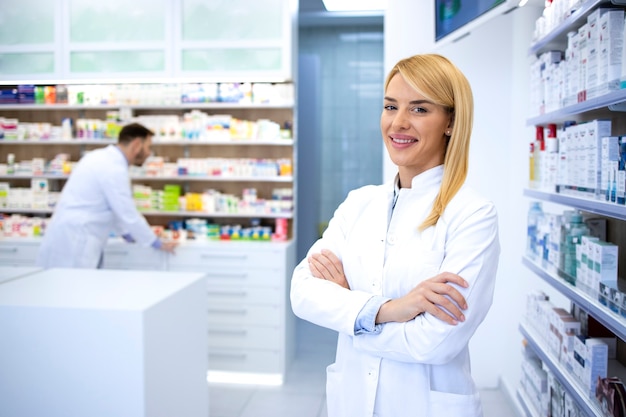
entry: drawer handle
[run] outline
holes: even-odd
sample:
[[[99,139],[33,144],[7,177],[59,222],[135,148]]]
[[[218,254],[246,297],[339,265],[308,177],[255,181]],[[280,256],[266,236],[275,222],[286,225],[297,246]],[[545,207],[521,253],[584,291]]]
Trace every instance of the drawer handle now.
[[[17,253],[18,249],[19,248],[0,248],[0,252],[5,253]]]
[[[128,256],[130,252],[121,250],[117,251],[113,250],[111,251],[106,251],[104,256],[109,255],[124,256]]]
[[[243,297],[247,296],[247,292],[243,291],[233,292],[235,291],[208,291],[208,295],[211,296],[222,296],[239,297]]]
[[[238,310],[226,309],[210,309],[208,310],[209,314],[224,314],[241,315],[245,315],[247,314],[247,310],[243,309]]]
[[[230,359],[239,360],[246,360],[248,355],[244,354],[224,353],[223,353],[209,353],[209,357]]]
[[[230,278],[237,279],[243,279],[247,278],[247,274],[243,273],[242,274],[228,273],[207,273],[206,276],[208,278],[227,278],[232,279]]]
[[[225,255],[207,254],[203,254],[200,256],[204,259],[217,259],[224,260],[222,259],[237,260],[245,260],[247,259],[247,255]]]
[[[233,336],[246,336],[248,331],[244,330],[223,330],[209,329],[209,333],[212,334],[226,335]]]

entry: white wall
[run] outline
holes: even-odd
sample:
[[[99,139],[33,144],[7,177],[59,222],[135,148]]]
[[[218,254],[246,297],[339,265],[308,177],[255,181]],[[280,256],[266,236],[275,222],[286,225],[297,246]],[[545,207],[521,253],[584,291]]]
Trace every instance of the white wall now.
[[[535,20],[541,13],[540,8],[527,6],[490,20],[459,41],[435,50],[432,40],[434,31],[433,1],[395,0],[390,2],[385,18],[385,67],[387,72],[398,59],[418,53],[436,52],[448,57],[465,73],[473,88],[475,104],[475,116],[470,158],[470,172],[467,181],[495,203],[499,214],[500,240],[502,248],[494,302],[489,314],[471,342],[472,368],[477,385],[482,388],[494,388],[501,382],[510,395],[514,395],[521,373],[522,337],[518,330],[518,323],[525,309],[525,296],[531,289],[547,288],[520,263],[525,243],[526,216],[528,201],[522,194],[528,173],[528,144],[534,133],[533,126],[526,126],[528,95],[528,50]],[[385,154],[384,179],[388,179],[395,174],[395,168]]]

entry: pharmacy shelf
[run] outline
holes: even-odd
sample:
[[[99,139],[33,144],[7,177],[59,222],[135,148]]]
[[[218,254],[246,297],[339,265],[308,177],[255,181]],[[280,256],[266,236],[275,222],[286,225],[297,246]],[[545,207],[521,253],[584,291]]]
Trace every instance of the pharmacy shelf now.
[[[529,51],[529,55],[537,55],[550,50],[565,50],[567,42],[567,33],[572,30],[572,27],[582,26],[586,21],[587,16],[598,6],[611,4],[612,0],[589,0],[585,2],[567,18],[541,39],[530,46]],[[617,4],[621,3],[617,0]]]
[[[565,389],[579,406],[585,416],[592,416],[603,417],[605,416],[598,404],[594,399],[589,398],[588,394],[563,366],[559,362],[558,358],[551,354],[541,337],[524,319],[519,323],[519,330],[526,339],[531,348],[543,362],[554,374]]]
[[[58,139],[50,140],[14,140],[0,139],[0,146],[5,145],[9,146],[11,145],[15,146],[32,145],[36,146],[55,145],[75,145],[79,146],[84,145],[103,145],[101,146],[118,143],[117,141],[112,139],[84,139],[62,140]]]
[[[541,417],[535,406],[532,403],[530,398],[522,387],[519,387],[516,392],[516,402],[521,408],[521,410],[517,410],[523,412],[526,417]]]
[[[163,104],[93,104],[95,105],[82,104],[0,104],[0,111],[13,110],[107,110],[124,108],[133,109],[153,109],[157,110],[161,109],[166,110],[191,109],[289,109],[293,109],[294,102],[274,103],[249,103],[227,102],[199,102],[197,103]]]
[[[618,205],[614,203],[608,203],[601,201],[587,199],[547,192],[529,189],[524,189],[524,195],[532,198],[555,203],[572,207],[581,210],[620,220],[626,220],[626,206]]]
[[[558,276],[558,272],[552,267],[549,271],[541,265],[527,257],[523,257],[521,262],[538,276],[573,302],[578,305],[622,340],[626,341],[626,319],[608,308],[599,302],[596,297],[571,284]]]
[[[53,213],[53,209],[38,209],[26,208],[28,209],[20,208],[11,208],[8,207],[4,208],[0,208],[0,213],[21,214],[44,215]]]
[[[624,111],[623,105],[626,101],[626,89],[621,89],[601,96],[589,99],[585,101],[561,108],[555,111],[527,119],[526,123],[528,126],[539,125],[550,123],[560,123],[569,120],[573,117],[586,112],[606,108],[617,111]]]
[[[199,146],[222,145],[245,146],[293,146],[295,140],[291,139],[268,139],[264,140],[250,139],[230,139],[205,141],[195,140],[157,140],[152,141],[152,146]],[[51,145],[103,145],[116,144],[118,140],[110,139],[80,139],[62,140],[58,139],[50,140],[6,140],[0,139],[0,146],[5,145],[11,145],[15,146],[30,145],[40,146]]]
[[[196,182],[262,182],[285,183],[289,183],[293,182],[293,176],[131,176],[131,180],[136,181],[173,181]]]
[[[236,218],[245,219],[256,218],[271,219],[284,218],[289,219],[293,218],[293,213],[225,213],[221,212],[217,213],[211,213],[195,211],[152,211],[140,210],[140,213],[146,216],[182,217],[211,218]]]
[[[290,183],[294,180],[292,176],[203,176],[146,176],[130,175],[131,181],[144,181],[148,182],[152,181],[193,182],[257,182],[280,183]],[[29,179],[40,179],[67,180],[70,175],[48,174],[33,175],[23,174],[4,174],[0,176],[0,180]]]
[[[43,179],[66,180],[70,176],[59,174],[41,174],[37,175],[27,174],[0,174],[0,180],[28,179],[33,179],[35,178],[39,179]]]
[[[152,142],[152,146],[199,146],[222,145],[247,146],[293,146],[295,140],[291,139],[267,139],[263,140],[255,139],[242,139],[232,138],[234,139],[212,140],[166,140],[154,139]]]
[[[211,213],[195,211],[154,211],[140,210],[140,213],[145,216],[181,217],[210,218],[228,218],[249,219],[253,218],[270,219],[276,219],[280,218],[291,219],[293,218],[293,213],[226,213],[221,212],[217,213]],[[27,209],[5,208],[0,208],[0,213],[21,214],[53,214],[53,209]]]

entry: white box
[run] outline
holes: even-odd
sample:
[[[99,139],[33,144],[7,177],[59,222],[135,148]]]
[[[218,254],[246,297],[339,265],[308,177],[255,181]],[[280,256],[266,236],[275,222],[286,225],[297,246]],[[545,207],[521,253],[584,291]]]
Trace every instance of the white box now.
[[[598,119],[585,123],[586,129],[585,146],[586,164],[586,176],[584,185],[588,193],[588,197],[595,198],[601,187],[601,185],[598,180],[598,175],[601,171],[601,162],[600,162],[602,138],[611,135],[611,131],[612,125],[611,120]]]
[[[600,150],[598,183],[597,189],[599,190],[597,196],[599,200],[610,201],[610,197],[609,192],[611,188],[612,175],[616,164],[619,162],[619,136],[599,136],[600,142],[598,146]]]
[[[598,378],[602,379],[607,377],[608,359],[608,346],[602,339],[590,338],[585,341],[587,349],[587,357],[584,368],[583,377],[581,381],[590,398],[594,398],[596,385]]]
[[[624,39],[623,40],[624,22],[624,10],[620,9],[610,9],[599,18],[600,35],[600,44],[598,66],[598,81],[599,89],[598,94],[603,95],[620,88],[620,79],[622,68],[622,58]]]
[[[0,285],[0,328],[2,332],[0,343],[0,402],[3,415],[14,417],[51,416],[78,417],[109,417],[113,416],[142,417],[205,417],[209,414],[207,378],[208,361],[206,280],[202,273],[187,273],[66,269],[49,269]]]
[[[605,281],[612,281],[617,280],[618,272],[618,252],[619,248],[617,245],[607,242],[599,241],[590,242],[590,246],[593,250],[593,259],[594,265],[592,277],[593,277],[592,287],[597,289],[600,282]]]

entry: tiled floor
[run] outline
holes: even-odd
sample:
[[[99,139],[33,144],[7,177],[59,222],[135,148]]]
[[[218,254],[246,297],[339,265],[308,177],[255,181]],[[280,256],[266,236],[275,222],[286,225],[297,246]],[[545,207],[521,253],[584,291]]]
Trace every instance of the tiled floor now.
[[[290,367],[283,385],[278,387],[224,385],[211,384],[209,388],[210,417],[327,417],[325,399],[325,367],[333,361],[336,337],[334,333],[301,322],[298,327],[299,348],[295,360]],[[499,390],[483,390],[480,395],[483,401],[484,417],[517,417],[517,413],[504,394]]]

